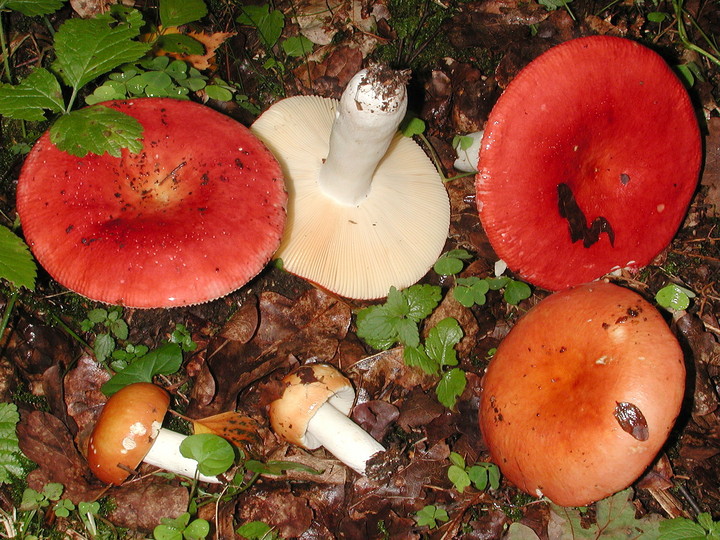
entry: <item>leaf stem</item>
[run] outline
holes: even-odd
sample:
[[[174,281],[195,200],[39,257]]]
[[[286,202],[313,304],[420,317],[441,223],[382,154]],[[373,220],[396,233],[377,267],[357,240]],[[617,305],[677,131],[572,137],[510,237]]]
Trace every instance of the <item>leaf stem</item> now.
[[[4,12],[0,11],[0,50],[3,55],[4,67],[6,80],[11,84],[13,83],[12,73],[9,60],[10,52],[6,42],[5,33],[3,22],[3,13]]]
[[[2,320],[0,320],[0,340],[4,333],[9,321],[10,316],[19,295],[19,289],[13,287],[11,292],[8,298],[3,315]]]

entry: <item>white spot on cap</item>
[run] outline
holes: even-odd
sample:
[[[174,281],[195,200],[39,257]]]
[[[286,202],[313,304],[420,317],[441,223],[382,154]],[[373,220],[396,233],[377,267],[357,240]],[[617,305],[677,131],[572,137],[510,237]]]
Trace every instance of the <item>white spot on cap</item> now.
[[[658,213],[662,213],[664,211],[665,207],[665,205],[663,204],[659,204],[658,203],[657,208]]]

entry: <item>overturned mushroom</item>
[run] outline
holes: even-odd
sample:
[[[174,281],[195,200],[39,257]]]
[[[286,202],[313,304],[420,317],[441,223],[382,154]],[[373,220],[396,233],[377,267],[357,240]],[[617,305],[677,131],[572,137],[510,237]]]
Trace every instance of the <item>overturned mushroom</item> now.
[[[17,187],[17,208],[25,237],[39,263],[62,285],[93,300],[139,308],[184,306],[208,301],[227,294],[245,284],[263,268],[279,244],[285,220],[286,195],[279,163],[249,130],[232,119],[197,103],[165,98],[146,98],[100,104],[135,117],[143,127],[143,148],[137,155],[124,150],[120,157],[89,154],[81,159],[57,149],[46,132],[37,142],[22,168]]]
[[[532,283],[552,291],[591,281],[617,268],[637,269],[649,263],[670,241],[680,225],[698,181],[702,150],[699,130],[693,106],[681,81],[657,53],[631,40],[607,36],[593,36],[568,41],[547,51],[524,68],[508,86],[488,117],[480,152],[476,188],[481,222],[496,253],[513,270]]]
[[[362,300],[386,296],[391,286],[403,288],[413,284],[427,272],[440,254],[448,234],[450,213],[447,193],[433,164],[417,144],[396,132],[407,108],[406,75],[376,66],[355,74],[339,101],[313,96],[297,96],[277,102],[258,118],[250,128],[273,152],[282,165],[289,191],[288,223],[277,255],[287,270],[341,295]]]
[[[547,297],[521,318],[501,343],[483,378],[479,421],[484,438],[493,460],[512,483],[531,495],[546,496],[560,506],[582,506],[606,497],[627,487],[641,475],[663,446],[679,413],[685,388],[685,366],[680,346],[658,311],[636,293],[613,284],[598,282],[559,292]]]
[[[196,477],[197,461],[182,456],[179,449],[181,443],[186,437],[181,434],[162,428],[163,419],[169,406],[169,395],[165,390],[151,383],[135,383],[122,388],[108,399],[102,410],[89,440],[87,457],[91,470],[96,477],[109,484],[120,485],[134,470],[141,462],[149,464],[173,473],[192,478]],[[198,480],[206,482],[219,483],[219,479],[197,473]]]
[[[374,455],[386,449],[348,417],[355,399],[355,393],[349,380],[333,367],[326,364],[305,365],[287,375],[283,380],[285,388],[281,397],[270,404],[270,419],[273,430],[282,438],[293,444],[312,450],[322,446],[342,462],[360,474],[365,474],[367,461]]]

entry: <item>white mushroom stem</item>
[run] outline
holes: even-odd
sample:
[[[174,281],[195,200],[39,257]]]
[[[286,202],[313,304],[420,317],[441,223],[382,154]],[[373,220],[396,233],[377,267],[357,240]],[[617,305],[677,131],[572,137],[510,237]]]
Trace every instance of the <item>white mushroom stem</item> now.
[[[318,183],[322,192],[340,204],[358,206],[369,195],[374,172],[385,154],[407,110],[406,74],[377,66],[360,71],[350,80],[339,102],[330,137],[328,155],[320,169]]]
[[[313,437],[328,451],[345,464],[364,476],[367,462],[375,453],[386,451],[384,447],[359,426],[329,402],[325,402],[310,420],[307,429],[306,437]]]
[[[464,172],[478,172],[478,167],[479,154],[484,131],[479,131],[467,134],[459,138],[455,146],[457,157],[454,163],[455,169]],[[466,145],[470,142],[469,146]]]
[[[164,428],[160,428],[157,438],[142,461],[172,473],[191,478],[195,477],[198,465],[196,460],[184,457],[180,451],[180,445],[187,436]],[[214,483],[220,483],[220,480],[214,476],[211,477],[198,473],[198,480],[203,482]]]

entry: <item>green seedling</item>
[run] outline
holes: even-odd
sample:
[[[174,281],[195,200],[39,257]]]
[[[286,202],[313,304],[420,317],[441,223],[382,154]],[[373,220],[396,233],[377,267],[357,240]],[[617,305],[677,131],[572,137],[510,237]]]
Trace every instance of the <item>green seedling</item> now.
[[[690,304],[690,300],[696,296],[694,292],[684,287],[675,284],[671,284],[662,288],[656,293],[655,300],[663,308],[674,311],[682,311],[688,308]]]
[[[126,368],[112,376],[101,388],[102,392],[109,396],[131,383],[140,382],[151,382],[155,375],[169,375],[177,372],[182,364],[182,349],[177,343],[166,343],[131,362]]]
[[[463,457],[459,454],[455,452],[451,452],[449,457],[451,464],[448,470],[448,478],[459,492],[463,493],[466,488],[472,485],[476,489],[480,491],[484,491],[488,488],[495,490],[499,488],[500,478],[500,473],[499,469],[496,465],[489,463],[479,462],[471,466],[467,466]]]
[[[247,540],[277,540],[281,537],[274,531],[272,527],[261,521],[254,521],[243,524],[236,531],[236,533]]]
[[[155,527],[153,531],[153,538],[157,540],[200,540],[206,538],[210,532],[210,526],[209,522],[203,519],[195,519],[191,521],[191,517],[190,513],[186,512],[174,519],[166,518],[161,518],[161,524]]]
[[[216,476],[225,472],[232,466],[235,459],[235,453],[231,444],[225,439],[217,435],[206,433],[189,436],[184,439],[180,445],[180,452],[184,457],[196,460],[198,463],[198,471],[207,476]]]
[[[197,343],[193,341],[191,333],[184,324],[177,324],[171,335],[170,340],[171,343],[178,343],[184,352],[191,352],[197,350]]]
[[[82,332],[89,332],[99,326],[106,330],[95,334],[93,346],[93,351],[98,362],[103,363],[112,355],[116,345],[116,339],[123,340],[127,340],[129,331],[127,323],[122,318],[122,311],[120,307],[115,307],[108,310],[101,308],[94,309],[89,311],[86,318],[80,324]]]
[[[720,540],[720,521],[714,521],[710,513],[700,513],[697,517],[697,521],[682,517],[661,521],[659,524],[659,533],[658,540],[683,540],[694,539]]]
[[[448,522],[449,517],[445,509],[432,505],[427,505],[416,513],[415,520],[420,527],[426,526],[431,529],[433,529],[439,526],[438,522]]]
[[[57,501],[53,508],[55,515],[59,517],[66,518],[70,516],[71,512],[75,510],[76,508],[75,504],[68,499],[61,499]]]

